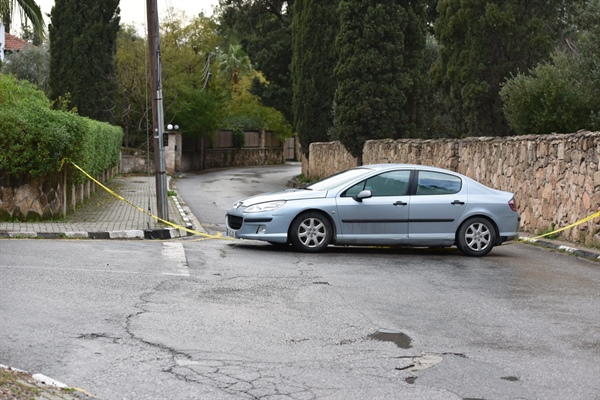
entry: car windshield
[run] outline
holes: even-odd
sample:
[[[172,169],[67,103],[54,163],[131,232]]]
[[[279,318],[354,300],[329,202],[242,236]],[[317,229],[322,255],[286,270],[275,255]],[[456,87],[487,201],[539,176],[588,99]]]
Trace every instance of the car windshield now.
[[[355,168],[338,173],[324,179],[316,182],[304,188],[306,189],[318,191],[325,190],[329,190],[349,182],[359,177],[370,173],[373,169],[365,168]]]

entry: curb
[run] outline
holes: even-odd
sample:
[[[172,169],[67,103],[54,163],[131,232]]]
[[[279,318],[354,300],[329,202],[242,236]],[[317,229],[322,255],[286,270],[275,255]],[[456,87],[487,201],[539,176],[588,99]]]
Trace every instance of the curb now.
[[[566,252],[580,257],[598,261],[600,262],[600,254],[593,252],[579,249],[568,246],[555,243],[545,240],[536,239],[532,239],[528,237],[520,236],[519,240],[526,243],[530,243],[544,247],[557,250]]]
[[[0,232],[0,238],[17,238],[30,239],[34,238],[45,239],[171,239],[189,236],[187,232],[181,229],[171,228],[165,229],[133,230],[108,231],[90,232]]]
[[[9,384],[14,383],[32,394],[35,394],[35,399],[46,400],[83,400],[87,399],[92,400],[98,398],[82,389],[70,386],[39,373],[33,374],[24,370],[9,367],[0,363],[0,370],[3,370],[10,377],[3,384]]]
[[[15,238],[31,239],[35,238],[44,239],[99,239],[103,240],[110,239],[156,239],[163,240],[190,236],[194,235],[184,229],[174,228],[164,228],[160,229],[130,230],[104,231],[89,231],[43,232],[22,232],[0,231],[0,238],[8,239]],[[194,230],[194,226],[186,212],[181,205],[179,200],[175,195],[171,197],[182,219],[186,229]]]

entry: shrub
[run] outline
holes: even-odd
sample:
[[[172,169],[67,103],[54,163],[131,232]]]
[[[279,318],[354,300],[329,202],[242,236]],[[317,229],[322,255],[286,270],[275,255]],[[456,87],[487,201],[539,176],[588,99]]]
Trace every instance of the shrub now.
[[[0,74],[0,149],[0,171],[19,177],[37,177],[47,175],[59,170],[64,160],[74,162],[93,175],[98,175],[104,170],[118,163],[123,134],[121,128],[84,118],[69,112],[52,110],[44,94],[27,81],[19,81],[12,76]],[[77,181],[85,180],[78,172],[73,178]]]
[[[564,53],[558,53],[553,56],[551,63],[541,64],[528,74],[518,74],[506,82],[500,92],[505,115],[511,127],[519,134],[546,134],[555,132],[560,133],[574,132],[581,129],[593,129],[598,127],[597,109],[593,102],[599,103],[592,95],[593,86],[590,81],[584,79],[581,73],[581,57]]]

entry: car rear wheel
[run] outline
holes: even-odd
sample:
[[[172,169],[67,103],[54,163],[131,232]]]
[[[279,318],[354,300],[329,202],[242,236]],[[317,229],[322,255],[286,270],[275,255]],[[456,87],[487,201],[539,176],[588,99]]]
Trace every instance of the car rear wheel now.
[[[331,240],[332,236],[332,226],[328,219],[322,214],[318,212],[306,212],[301,214],[292,222],[290,230],[290,240],[293,247],[298,251],[310,253],[314,253],[322,251],[327,247]]]
[[[457,247],[464,255],[478,257],[484,256],[490,252],[494,246],[496,239],[495,230],[491,222],[484,218],[479,217],[475,217],[469,219],[463,223],[459,229],[457,237]]]

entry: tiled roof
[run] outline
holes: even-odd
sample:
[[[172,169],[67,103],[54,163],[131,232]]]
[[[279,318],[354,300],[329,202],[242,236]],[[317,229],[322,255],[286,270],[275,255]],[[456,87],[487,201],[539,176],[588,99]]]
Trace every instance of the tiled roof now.
[[[5,51],[7,51],[14,52],[19,51],[29,44],[28,42],[16,36],[9,33],[5,33]]]

